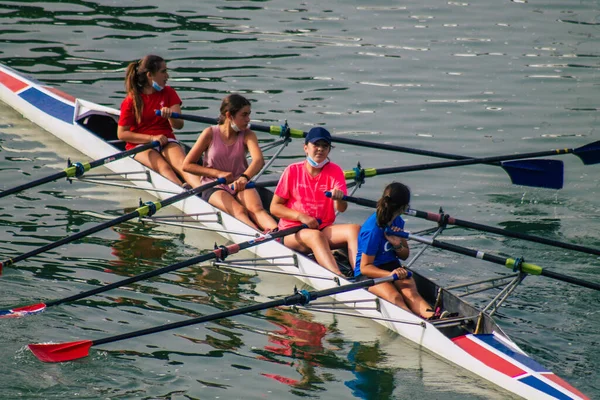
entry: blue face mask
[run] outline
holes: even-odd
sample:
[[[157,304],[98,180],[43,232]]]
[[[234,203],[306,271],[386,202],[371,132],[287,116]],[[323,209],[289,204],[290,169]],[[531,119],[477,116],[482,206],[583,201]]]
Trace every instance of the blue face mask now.
[[[155,82],[156,81],[153,81],[152,86],[155,90],[159,92],[163,90],[163,87],[162,87]]]
[[[306,159],[309,164],[310,165],[315,168],[320,169],[324,167],[330,161],[328,158],[323,161],[319,163],[318,163],[314,160],[308,155],[307,155]]]

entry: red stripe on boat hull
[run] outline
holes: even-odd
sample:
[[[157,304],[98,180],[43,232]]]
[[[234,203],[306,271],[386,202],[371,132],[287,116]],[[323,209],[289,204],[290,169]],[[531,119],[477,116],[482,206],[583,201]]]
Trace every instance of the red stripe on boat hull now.
[[[10,91],[17,92],[29,86],[28,84],[12,76],[1,71],[0,72],[0,83],[7,87]]]
[[[547,379],[575,394],[583,399],[587,400],[591,399],[585,395],[558,376],[553,373],[542,373],[541,375]]]
[[[75,103],[76,99],[75,97],[63,92],[60,90],[54,87],[46,86],[44,86],[45,89],[60,97]]]
[[[463,336],[452,339],[454,343],[478,360],[490,367],[504,374],[513,378],[526,374],[526,371],[514,365],[503,358],[497,355],[465,336]]]

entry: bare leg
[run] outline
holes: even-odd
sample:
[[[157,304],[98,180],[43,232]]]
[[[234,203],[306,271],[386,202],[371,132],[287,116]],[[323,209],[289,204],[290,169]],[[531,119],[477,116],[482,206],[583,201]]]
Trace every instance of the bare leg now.
[[[263,207],[260,197],[256,189],[247,189],[237,193],[236,197],[247,210],[250,217],[260,228],[264,230],[268,229],[272,230],[277,227],[277,223]]]
[[[322,230],[323,233],[327,238],[331,248],[334,249],[342,248],[347,246],[349,261],[353,269],[354,268],[357,254],[357,245],[358,235],[360,231],[360,225],[354,224],[335,224],[327,227]]]
[[[216,190],[210,197],[208,202],[212,205],[224,211],[257,230],[259,229],[249,218],[245,208],[230,194],[224,190]]]
[[[327,238],[321,231],[314,229],[309,229],[305,228],[293,235],[286,236],[284,239],[284,244],[288,247],[297,251],[304,253],[312,252],[319,264],[336,274],[342,275],[332,254]]]
[[[171,167],[168,162],[164,159],[162,155],[153,149],[149,149],[135,155],[134,159],[155,171],[166,178],[179,185],[181,187],[182,183],[175,172]]]
[[[185,157],[185,152],[179,144],[171,142],[165,146],[162,150],[162,154],[165,159],[176,172],[188,183],[194,188],[201,185],[201,177],[184,171],[182,168]]]
[[[401,293],[399,292],[394,284],[390,282],[386,282],[373,286],[368,289],[370,292],[383,299],[407,311],[412,312],[405,302]]]
[[[411,310],[417,315],[426,318],[430,317],[434,315],[434,311],[426,311],[431,309],[431,307],[419,293],[417,289],[416,284],[413,278],[409,278],[399,281],[395,281],[394,284],[399,292],[400,292]]]

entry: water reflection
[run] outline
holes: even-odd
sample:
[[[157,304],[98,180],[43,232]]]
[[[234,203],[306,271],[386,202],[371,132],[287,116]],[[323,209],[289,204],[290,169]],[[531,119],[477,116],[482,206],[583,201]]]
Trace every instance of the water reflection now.
[[[385,355],[379,348],[378,343],[370,345],[354,342],[350,351],[347,356],[351,366],[351,371],[355,375],[355,379],[343,383],[351,389],[352,395],[358,398],[367,400],[384,399],[390,399],[394,398],[392,395],[395,387],[394,376],[390,371],[377,367],[385,360]]]
[[[381,368],[381,363],[385,361],[385,353],[379,349],[378,343],[368,345],[358,342],[353,342],[347,356],[343,358],[346,345],[343,341],[330,337],[336,335],[337,329],[335,323],[330,326],[314,321],[312,316],[276,309],[269,309],[265,314],[272,323],[280,327],[269,336],[269,344],[264,348],[269,354],[265,359],[290,366],[300,375],[299,379],[288,374],[278,373],[262,373],[262,375],[292,387],[294,393],[300,394],[306,391],[312,391],[321,390],[321,385],[328,379],[326,371],[330,369],[341,369],[351,372],[356,378],[343,383],[349,388],[354,397],[364,399],[391,399],[395,387],[393,372],[385,368]],[[273,355],[282,356],[292,361],[286,362],[282,361]]]
[[[317,390],[315,384],[322,383],[323,379],[319,376],[316,367],[322,366],[322,357],[326,351],[322,342],[327,333],[327,329],[323,324],[311,321],[308,317],[301,317],[297,314],[276,309],[269,309],[265,313],[269,320],[279,327],[275,334],[269,336],[269,341],[272,345],[265,346],[265,350],[273,354],[290,358],[295,361],[290,363],[301,376],[300,380],[279,374],[262,373],[262,375],[301,390]]]

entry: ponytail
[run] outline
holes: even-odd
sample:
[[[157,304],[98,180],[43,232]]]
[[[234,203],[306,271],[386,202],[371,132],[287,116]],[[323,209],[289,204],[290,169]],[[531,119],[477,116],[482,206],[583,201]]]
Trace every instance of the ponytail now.
[[[134,113],[137,124],[141,123],[143,110],[143,103],[141,95],[145,86],[149,85],[147,74],[148,72],[155,73],[159,70],[164,62],[164,59],[155,55],[148,55],[138,61],[132,62],[127,66],[125,80],[125,88],[128,95],[132,98],[134,106]]]
[[[410,202],[410,189],[404,184],[398,182],[394,182],[386,186],[382,196],[377,203],[376,213],[377,225],[382,228],[389,224],[394,216],[398,211],[407,207]]]

